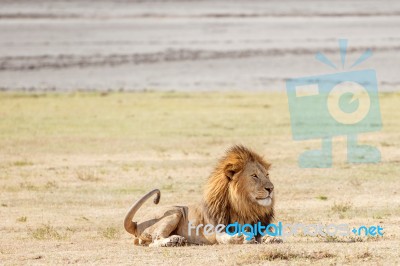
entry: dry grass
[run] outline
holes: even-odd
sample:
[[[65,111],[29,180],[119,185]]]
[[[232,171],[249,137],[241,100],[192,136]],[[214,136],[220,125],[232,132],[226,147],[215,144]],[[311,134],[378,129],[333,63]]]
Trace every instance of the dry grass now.
[[[109,239],[119,239],[120,235],[120,232],[118,228],[114,227],[108,227],[102,230],[101,229],[101,234],[104,238]]]
[[[66,238],[66,235],[64,235],[60,233],[52,226],[48,224],[44,224],[39,227],[35,229],[30,232],[33,238],[37,240],[62,240]]]
[[[26,216],[22,216],[18,218],[15,220],[18,222],[24,223],[27,222],[27,217]]]
[[[285,260],[289,261],[298,260],[319,260],[329,258],[333,258],[338,255],[333,254],[328,251],[316,251],[310,252],[302,251],[302,252],[285,249],[272,248],[266,251],[260,253],[254,254],[249,254],[245,255],[241,258],[242,262],[246,264],[250,262],[266,261]],[[239,259],[239,264],[241,262]]]
[[[96,93],[44,94],[33,97],[29,94],[0,93],[0,204],[1,226],[0,261],[5,265],[34,264],[171,264],[201,265],[268,264],[361,264],[366,262],[374,264],[399,264],[400,183],[398,179],[399,171],[400,123],[397,110],[400,94],[382,94],[381,104],[384,126],[382,131],[360,135],[361,142],[376,146],[381,150],[383,159],[380,164],[362,165],[350,165],[345,162],[345,153],[340,149],[334,149],[334,168],[328,169],[298,169],[297,156],[307,147],[318,147],[319,141],[296,142],[292,140],[286,96],[282,94],[242,93],[169,93],[100,94]],[[201,198],[203,184],[215,163],[227,147],[239,143],[252,147],[274,163],[270,174],[277,191],[276,220],[285,223],[347,223],[352,226],[379,225],[384,227],[384,237],[312,237],[299,235],[287,238],[283,244],[228,246],[208,246],[156,249],[133,246],[131,236],[124,232],[122,223],[126,210],[139,196],[156,187],[162,190],[161,206],[198,202]],[[155,206],[149,201],[143,206],[138,215]],[[341,148],[346,146],[342,140],[334,140],[334,146]]]
[[[81,170],[77,170],[76,173],[77,178],[82,181],[95,182],[99,181],[100,179],[95,171],[91,169],[79,169]]]
[[[340,213],[345,212],[346,212],[351,209],[352,205],[350,202],[346,202],[338,203],[335,202],[331,209],[332,209],[332,211]]]

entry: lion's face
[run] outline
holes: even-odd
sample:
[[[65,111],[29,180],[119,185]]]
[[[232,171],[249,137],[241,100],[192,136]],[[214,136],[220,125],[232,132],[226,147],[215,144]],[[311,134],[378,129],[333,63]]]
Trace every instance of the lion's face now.
[[[238,222],[242,224],[260,221],[267,224],[273,219],[274,211],[274,187],[269,178],[268,172],[271,165],[259,155],[243,146],[233,146],[233,147],[227,151],[225,156],[218,163],[214,171],[209,178],[206,184],[204,202],[208,217],[211,217],[214,222],[228,224],[226,223]]]
[[[243,169],[237,178],[237,185],[239,189],[243,191],[242,195],[247,195],[248,199],[262,206],[266,207],[271,205],[273,201],[274,191],[273,192],[274,186],[270,180],[268,170],[264,166],[257,162],[248,162]]]

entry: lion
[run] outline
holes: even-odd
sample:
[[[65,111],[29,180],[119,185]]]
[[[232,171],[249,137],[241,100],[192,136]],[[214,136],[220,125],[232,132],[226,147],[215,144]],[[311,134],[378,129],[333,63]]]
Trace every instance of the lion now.
[[[255,152],[241,145],[235,145],[228,150],[224,157],[220,159],[214,170],[207,180],[202,201],[196,204],[184,206],[173,206],[154,213],[148,213],[138,222],[131,221],[139,209],[149,198],[155,195],[154,203],[158,205],[160,198],[160,191],[155,189],[146,194],[132,205],[127,214],[124,221],[124,226],[127,232],[134,235],[134,244],[157,247],[180,246],[189,244],[198,245],[225,244],[262,243],[261,235],[257,235],[255,239],[248,241],[240,234],[233,235],[223,232],[219,234],[205,234],[203,225],[210,224],[214,226],[221,224],[226,225],[235,223],[244,224],[255,224],[259,222],[264,226],[269,225],[274,217],[274,186],[269,177],[269,170],[271,165]],[[195,233],[190,231],[188,225],[189,221],[193,226],[200,226]]]

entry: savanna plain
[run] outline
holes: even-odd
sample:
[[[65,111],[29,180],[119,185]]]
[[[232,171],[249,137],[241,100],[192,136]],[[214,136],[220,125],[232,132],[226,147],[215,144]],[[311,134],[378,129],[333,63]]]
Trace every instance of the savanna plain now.
[[[334,166],[328,169],[303,169],[298,167],[297,158],[302,151],[319,147],[319,140],[297,142],[292,140],[287,99],[284,93],[209,92],[193,93],[171,92],[101,93],[29,93],[1,92],[0,97],[0,264],[8,265],[35,264],[102,264],[151,265],[164,264],[181,265],[314,264],[357,264],[394,265],[400,263],[400,138],[399,93],[380,93],[383,127],[382,131],[360,134],[360,142],[378,147],[382,154],[382,162],[375,164],[346,164],[346,138],[334,138]],[[352,226],[379,225],[384,228],[384,237],[311,237],[300,234],[286,239],[281,244],[197,246],[173,248],[152,248],[133,245],[132,237],[123,230],[123,218],[130,204],[152,188],[161,189],[161,206],[192,203],[201,200],[204,183],[219,158],[232,144],[243,144],[264,155],[272,164],[270,175],[276,189],[276,220],[285,223],[347,223]],[[138,215],[156,207],[150,201],[143,206]]]

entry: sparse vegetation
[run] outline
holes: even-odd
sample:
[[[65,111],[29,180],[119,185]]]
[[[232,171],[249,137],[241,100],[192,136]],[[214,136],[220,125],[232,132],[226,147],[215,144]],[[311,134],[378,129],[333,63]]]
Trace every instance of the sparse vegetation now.
[[[325,234],[324,236],[318,235],[320,236],[317,236],[325,242],[343,242],[338,236],[334,235]]]
[[[41,240],[62,240],[66,238],[66,237],[65,233],[64,235],[60,233],[52,226],[48,224],[43,224],[43,225],[31,231],[31,234],[34,239]]]
[[[329,198],[328,197],[323,195],[320,195],[316,198],[324,201],[325,201]]]
[[[8,218],[2,220],[0,232],[5,242],[0,251],[5,264],[38,263],[33,259],[39,256],[44,264],[68,264],[114,263],[126,264],[150,262],[154,264],[199,263],[218,265],[249,264],[360,264],[366,261],[376,264],[396,263],[399,242],[400,228],[396,226],[400,216],[398,175],[400,168],[394,147],[400,145],[400,121],[395,115],[395,108],[400,99],[400,93],[382,98],[381,105],[385,125],[383,131],[359,135],[361,143],[378,146],[381,151],[383,162],[379,164],[363,165],[339,163],[330,169],[300,169],[297,165],[298,156],[308,145],[311,149],[320,146],[319,140],[307,142],[292,141],[286,94],[242,93],[194,93],[184,97],[176,93],[109,93],[105,98],[95,93],[48,94],[44,97],[12,97],[12,93],[0,93],[0,157],[5,158],[0,164],[1,214]],[[254,148],[272,162],[271,179],[276,186],[277,200],[276,220],[285,223],[347,223],[352,226],[381,224],[385,229],[385,236],[377,238],[363,236],[329,237],[292,236],[280,244],[185,247],[161,250],[133,246],[132,237],[123,230],[122,221],[128,207],[143,194],[156,187],[162,191],[160,206],[155,206],[150,199],[138,212],[138,219],[148,209],[201,201],[204,182],[223,151],[233,143],[241,143]],[[98,250],[108,250],[104,255]],[[380,145],[384,141],[391,145]],[[260,107],[268,104],[268,109]]]
[[[392,146],[392,144],[387,142],[381,142],[382,147],[388,147]]]
[[[23,223],[27,222],[27,217],[26,216],[22,216],[18,218],[17,217],[17,222],[19,222]]]
[[[56,182],[54,181],[48,181],[45,186],[45,189],[49,189],[58,188],[58,186]]]
[[[299,259],[315,260],[319,260],[338,256],[327,251],[317,251],[309,252],[303,251],[301,252],[288,249],[279,249],[273,248],[266,251],[255,254],[250,254],[246,256],[243,256],[243,262],[247,263],[250,262],[265,261],[286,260],[291,261]]]
[[[173,184],[166,184],[162,186],[162,189],[168,191],[172,191],[173,189]]]
[[[372,253],[368,251],[366,251],[360,254],[357,254],[357,258],[360,259],[367,259],[373,257]]]
[[[102,236],[107,239],[118,239],[120,237],[120,233],[119,230],[115,227],[108,227],[102,230],[101,231]]]
[[[96,182],[101,180],[100,178],[94,170],[90,169],[81,169],[76,171],[76,175],[79,180],[87,182]]]
[[[22,182],[24,183],[20,183],[20,188],[23,189],[29,190],[31,191],[35,191],[39,190],[39,187],[29,182]]]
[[[361,180],[357,178],[351,178],[350,180],[350,184],[354,186],[355,187],[360,187],[362,184]]]
[[[25,160],[21,160],[23,161],[16,161],[12,163],[13,166],[20,167],[29,166],[33,165],[33,163]]]
[[[335,202],[331,209],[333,209],[331,210],[338,213],[342,213],[346,212],[351,209],[352,205],[350,202],[346,202],[338,203]]]

